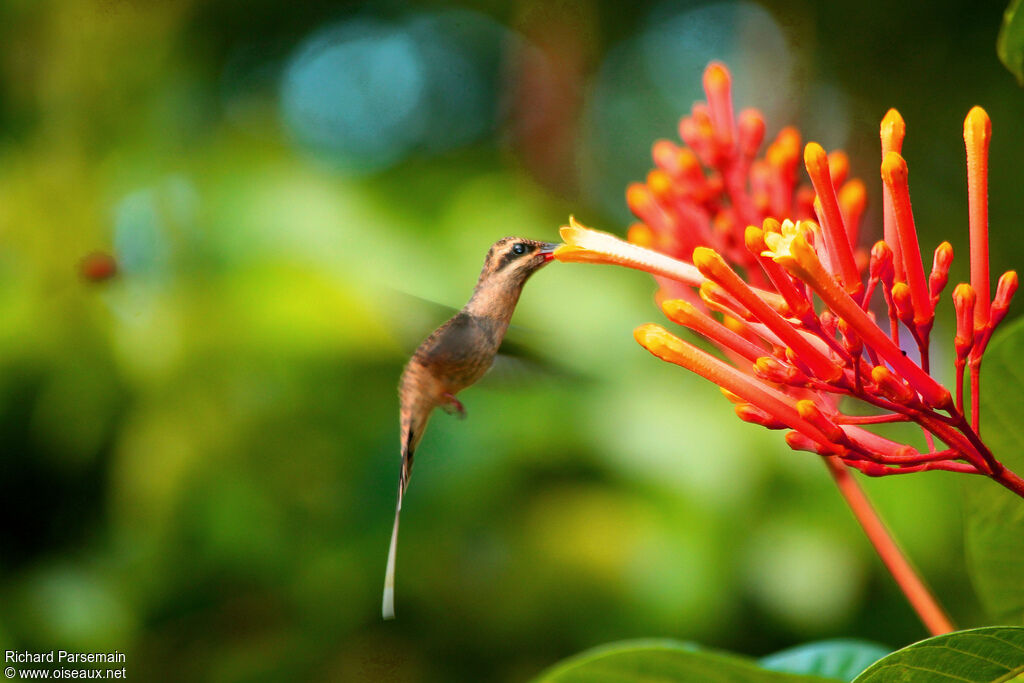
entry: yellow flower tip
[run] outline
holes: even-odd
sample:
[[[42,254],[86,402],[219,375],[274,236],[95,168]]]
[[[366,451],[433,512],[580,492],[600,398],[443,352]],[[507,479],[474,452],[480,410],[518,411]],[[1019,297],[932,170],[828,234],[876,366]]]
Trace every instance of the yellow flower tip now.
[[[678,157],[679,148],[675,143],[669,140],[661,139],[655,142],[652,146],[652,157],[655,163],[659,168],[670,169],[674,168]]]
[[[779,221],[774,218],[769,217],[764,219],[763,223],[762,228],[765,233],[781,233],[781,225]]]
[[[796,402],[796,408],[801,417],[808,419],[820,415],[820,412],[815,404],[810,399],[801,399]]]
[[[886,367],[880,365],[872,368],[870,375],[872,380],[876,385],[879,391],[888,398],[896,403],[905,404],[909,403],[914,400],[916,393]]]
[[[724,261],[720,255],[712,249],[707,247],[696,247],[693,253],[692,262],[703,275],[710,278],[726,266]]]
[[[650,189],[644,183],[631,183],[628,187],[626,193],[626,198],[629,208],[635,213],[642,213],[653,201],[653,197]]]
[[[872,368],[870,375],[873,382],[878,383],[885,381],[891,377],[892,373],[884,366],[879,365]]]
[[[763,230],[755,226],[751,225],[746,228],[744,235],[745,246],[751,253],[758,254],[762,253],[766,249],[765,234]]]
[[[892,287],[891,294],[896,310],[897,316],[900,320],[909,325],[913,323],[914,319],[914,309],[912,299],[911,287],[905,282],[896,282]]]
[[[810,250],[809,244],[803,234],[804,230],[814,225],[808,221],[802,221],[796,224],[787,219],[779,226],[780,232],[765,232],[764,239],[768,250],[763,251],[761,255],[774,260],[784,267],[794,264],[797,256],[794,250],[795,241],[799,239]]]
[[[634,338],[639,344],[653,353],[665,346],[667,342],[665,337],[670,336],[666,330],[660,326],[653,323],[649,323],[638,326],[634,331]]]
[[[560,249],[566,246],[575,246],[580,232],[587,229],[576,221],[574,217],[570,216],[569,221],[569,225],[560,227],[560,236],[565,244]]]
[[[749,157],[755,156],[763,141],[766,128],[765,120],[761,112],[755,109],[745,109],[739,114],[738,121],[739,136],[743,152]]]
[[[905,121],[899,112],[894,108],[890,108],[884,116],[881,122],[882,127],[891,130],[903,128],[905,130]]]
[[[770,258],[784,268],[790,271],[798,270],[806,273],[814,270],[818,260],[817,254],[811,243],[819,227],[811,221],[801,221],[795,224],[788,220],[782,224],[782,234],[778,236],[766,235],[766,243],[770,247],[770,251],[762,252],[762,256]]]
[[[695,173],[700,173],[701,167],[700,161],[695,152],[687,147],[681,147],[678,152],[677,162],[679,166],[679,171],[684,175]]]
[[[655,197],[666,197],[671,195],[673,186],[672,180],[669,174],[660,169],[653,169],[648,173],[647,182],[648,187]]]
[[[801,136],[798,129],[792,126],[788,126],[781,129],[776,138],[775,144],[779,145],[780,149],[789,150],[788,154],[798,155],[801,142]]]
[[[756,359],[753,364],[754,373],[758,378],[770,383],[787,385],[797,385],[802,386],[806,384],[809,379],[801,371],[794,366],[786,363],[773,356],[761,356]]]
[[[973,346],[975,336],[974,323],[974,308],[976,300],[976,294],[972,286],[966,283],[961,283],[955,287],[952,296],[956,318],[956,331],[954,339],[954,345],[958,360],[962,363]]]
[[[991,121],[985,110],[979,106],[974,106],[968,113],[964,121],[964,138],[967,146],[982,146],[987,147],[991,136]]]
[[[685,326],[696,314],[696,310],[694,306],[685,300],[677,299],[667,299],[661,302],[661,308],[664,314],[672,321]]]
[[[893,254],[892,250],[884,240],[879,240],[872,246],[871,253],[871,258],[882,261],[893,259]]]
[[[698,294],[701,299],[710,308],[718,310],[726,305],[732,306],[733,304],[727,295],[726,290],[716,283],[709,280],[706,280],[698,286]]]
[[[894,274],[894,255],[892,250],[885,241],[879,240],[873,246],[870,253],[869,266],[869,276],[872,278],[877,278],[887,284],[891,284]]]
[[[838,193],[838,200],[841,207],[848,213],[861,213],[866,205],[867,199],[867,193],[865,184],[859,179],[853,179],[843,184]]]
[[[645,248],[653,248],[655,241],[655,236],[654,232],[650,227],[643,223],[634,223],[627,231],[627,241]]]
[[[976,294],[972,286],[966,283],[960,283],[953,290],[952,296],[955,308],[959,309],[968,306],[973,306],[976,298]]]
[[[905,137],[905,123],[902,117],[896,109],[890,109],[882,119],[880,127],[880,136],[882,145],[883,153],[891,151],[900,151]]]
[[[726,66],[720,62],[711,62],[706,68],[703,77],[703,82],[706,93],[719,93],[728,92],[731,84],[731,76]]]
[[[908,176],[908,168],[906,163],[902,156],[896,152],[890,151],[885,154],[881,166],[881,175],[884,183],[889,186],[894,188],[906,184]]]
[[[1003,319],[1008,311],[1009,306],[1013,296],[1018,289],[1019,281],[1016,271],[1008,271],[1000,277],[998,282],[995,296],[992,301],[990,311],[990,316],[987,324],[990,331],[995,329]]]
[[[775,418],[765,411],[749,403],[736,403],[734,410],[735,414],[742,420],[746,422],[759,425],[771,429],[784,429],[788,426],[783,422]]]
[[[815,403],[808,399],[801,399],[796,402],[796,408],[799,415],[811,425],[819,430],[834,444],[840,443],[846,441],[846,435],[840,428],[824,415]]]
[[[772,260],[784,269],[790,271],[798,267],[798,262],[791,254],[785,253],[778,253],[772,256],[770,256]],[[770,252],[766,252],[762,255],[768,255]]]
[[[828,157],[823,147],[819,144],[815,142],[810,142],[805,146],[804,155],[804,160],[808,173],[813,179],[816,174],[828,173]]]
[[[686,362],[692,354],[687,353],[689,347],[678,338],[659,325],[652,323],[648,323],[637,327],[634,331],[634,339],[642,346],[654,355],[663,360],[686,366]]]
[[[742,336],[747,333],[748,329],[746,325],[740,320],[730,315],[724,315],[722,321],[723,325],[730,330]]]
[[[719,387],[721,393],[727,400],[736,405],[745,404],[745,399],[723,387]]]
[[[815,250],[811,245],[803,231],[799,231],[791,241],[789,246],[789,250],[793,257],[799,264],[804,265],[817,260],[817,256]]]
[[[842,150],[835,150],[827,154],[827,157],[831,168],[848,168],[850,163],[849,158],[846,152]]]
[[[820,455],[840,455],[845,453],[845,449],[841,449],[836,446],[825,446],[805,435],[796,431],[790,431],[785,435],[785,440],[792,450],[811,452]]]
[[[1019,284],[1019,280],[1017,272],[1012,270],[1004,273],[999,279],[995,296],[993,300],[993,305],[1000,305],[1007,306],[1010,300],[1018,289]]]
[[[778,168],[784,168],[796,157],[796,148],[778,144],[777,142],[770,145],[767,150],[765,156],[765,160],[770,166]]]
[[[574,256],[582,254],[588,251],[580,247],[566,244],[562,244],[556,248],[552,255],[555,260],[564,261],[572,261]]]
[[[574,216],[570,216],[569,225],[560,227],[560,237],[564,243],[555,250],[552,255],[555,260],[566,262],[589,262],[604,263],[608,262],[601,254],[593,252],[581,243],[588,233],[599,235],[604,234],[586,227],[577,221]]]
[[[765,123],[764,117],[761,111],[755,108],[748,108],[741,111],[738,118],[739,124],[741,128],[746,127],[764,127]]]
[[[833,184],[837,186],[842,185],[849,173],[850,163],[848,155],[841,150],[836,150],[828,154],[827,158],[828,164],[832,178]]]
[[[933,265],[933,269],[943,269],[948,270],[954,258],[954,251],[952,245],[948,241],[944,241],[936,248]]]

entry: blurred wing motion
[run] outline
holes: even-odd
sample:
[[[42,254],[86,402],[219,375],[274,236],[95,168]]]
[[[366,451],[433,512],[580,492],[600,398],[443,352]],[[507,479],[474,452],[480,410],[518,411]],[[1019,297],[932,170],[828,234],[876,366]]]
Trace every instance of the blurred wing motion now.
[[[595,378],[570,367],[538,349],[548,345],[544,344],[545,336],[533,330],[517,325],[510,325],[491,367],[481,382],[485,386],[519,387],[550,379],[578,382],[589,382]],[[456,314],[458,310],[440,303],[398,290],[392,289],[388,298],[388,306],[385,314],[388,323],[405,354],[411,355],[422,340],[422,330],[435,327]]]

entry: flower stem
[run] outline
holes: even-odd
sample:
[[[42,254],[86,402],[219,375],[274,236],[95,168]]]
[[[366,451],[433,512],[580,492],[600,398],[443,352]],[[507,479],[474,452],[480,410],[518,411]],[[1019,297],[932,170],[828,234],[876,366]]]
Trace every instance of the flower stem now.
[[[1024,499],[1024,479],[1004,467],[1000,471],[990,476],[994,480]]]
[[[838,488],[881,559],[931,635],[939,635],[956,630],[948,616],[931,593],[895,541],[863,491],[839,458],[830,456],[823,458]]]

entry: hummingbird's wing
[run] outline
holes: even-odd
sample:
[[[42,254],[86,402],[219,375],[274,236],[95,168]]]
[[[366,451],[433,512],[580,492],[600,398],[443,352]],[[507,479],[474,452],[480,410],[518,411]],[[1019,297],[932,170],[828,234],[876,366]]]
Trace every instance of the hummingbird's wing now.
[[[588,379],[581,373],[556,360],[537,349],[543,346],[541,336],[518,325],[511,325],[506,333],[490,371],[482,381],[488,386],[526,385],[541,380],[553,378],[559,380],[582,381]],[[458,313],[457,309],[398,290],[391,290],[384,307],[387,320],[404,351],[410,356],[424,339],[424,335]]]
[[[480,382],[481,387],[510,387],[523,388],[552,381],[561,383],[565,382],[578,385],[589,384],[594,378],[570,367],[566,364],[558,361],[538,349],[554,344],[543,344],[543,336],[522,328],[510,328],[489,371]]]

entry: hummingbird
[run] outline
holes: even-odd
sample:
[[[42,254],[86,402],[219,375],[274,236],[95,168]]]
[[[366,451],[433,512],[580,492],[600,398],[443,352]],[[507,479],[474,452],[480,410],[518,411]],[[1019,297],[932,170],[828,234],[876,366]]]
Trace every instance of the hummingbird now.
[[[382,609],[384,619],[394,618],[394,582],[399,518],[413,463],[414,453],[434,408],[439,407],[450,413],[465,417],[465,408],[455,395],[479,380],[490,367],[496,356],[525,283],[532,274],[551,261],[554,251],[560,245],[507,236],[493,245],[487,253],[482,271],[468,303],[456,314],[427,337],[417,349],[405,367],[399,384],[401,468],[394,523],[387,560]]]

